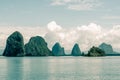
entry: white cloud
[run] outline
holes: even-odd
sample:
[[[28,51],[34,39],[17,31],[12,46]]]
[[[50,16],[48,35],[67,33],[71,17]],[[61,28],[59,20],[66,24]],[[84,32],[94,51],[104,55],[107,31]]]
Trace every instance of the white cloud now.
[[[86,4],[76,4],[78,5],[74,4],[76,5],[70,5],[69,4],[68,9],[80,11],[81,10],[92,10],[92,6],[89,4],[84,5]]]
[[[82,51],[86,51],[87,50],[94,45],[97,46],[101,44],[103,42],[104,42],[108,43],[112,45],[114,49],[120,49],[120,46],[117,44],[120,44],[120,36],[119,34],[120,30],[120,26],[118,25],[117,25],[111,29],[109,30],[102,27],[101,26],[94,23],[90,23],[89,25],[85,25],[79,26],[75,28],[65,28],[59,31],[53,32],[48,32],[46,36],[45,34],[45,39],[47,40],[49,47],[51,47],[56,43],[54,42],[59,42],[63,45],[61,46],[64,46],[66,50],[71,50],[71,49],[75,43],[78,43]]]
[[[92,10],[99,6],[101,6],[101,2],[100,4],[99,0],[52,0],[52,1],[51,5],[56,6],[63,6],[68,8],[68,9],[80,11],[83,10]]]
[[[94,23],[91,23],[87,25],[82,25],[77,27],[65,28],[64,28],[59,25],[54,21],[52,21],[45,27],[23,27],[19,26],[19,27],[14,26],[8,27],[10,26],[6,27],[1,27],[0,25],[0,47],[4,48],[5,46],[6,40],[9,35],[13,32],[17,30],[18,31],[20,31],[23,35],[25,40],[25,44],[30,38],[30,37],[40,35],[38,36],[43,36],[48,44],[49,48],[53,48],[52,47],[56,42],[60,42],[61,45],[65,47],[65,50],[71,50],[74,44],[77,43],[78,43],[82,51],[84,51],[88,50],[91,46],[95,45],[96,46],[100,45],[103,41],[104,42],[111,44],[115,50],[120,50],[120,34],[119,36],[120,29],[120,25],[116,25],[111,29],[109,29],[109,30],[102,27],[101,26]]]
[[[120,25],[117,25],[113,26],[113,28],[109,30],[104,31],[106,32],[100,33],[102,34],[98,36],[99,38],[98,37],[99,44],[101,42],[105,42],[111,44],[116,51],[120,51],[120,44],[119,46],[120,42],[120,34],[119,36],[120,29]]]
[[[88,49],[94,44],[96,45],[98,41],[94,41],[97,39],[98,35],[102,34],[101,33],[101,26],[94,23],[90,23],[89,25],[85,25],[79,26],[76,28],[69,28],[69,29],[67,28],[61,29],[58,31],[48,31],[48,32],[45,36],[45,38],[49,44],[47,45],[50,47],[51,47],[56,43],[54,42],[59,42],[63,45],[61,46],[64,46],[66,50],[70,50],[76,42],[77,43],[80,45],[80,46],[82,50],[86,50]],[[56,24],[57,25],[53,27],[55,27],[59,26]]]
[[[116,20],[120,19],[120,16],[103,16],[102,19],[111,19],[113,20],[118,19]]]
[[[65,3],[60,0],[52,0],[54,1],[50,4],[53,5],[64,5]]]
[[[62,29],[63,28],[59,25],[55,23],[57,22],[53,21],[49,23],[48,22],[47,28],[51,31],[58,31]]]
[[[97,32],[101,32],[101,26],[94,23],[90,23],[89,25],[82,25],[80,28],[78,25],[77,29],[80,30],[87,30],[85,31],[89,30],[87,31]]]
[[[100,44],[98,42],[100,41],[97,40],[99,35],[101,35],[102,31],[101,27],[102,28],[101,26],[94,23],[90,23],[89,25],[85,25],[79,26],[77,28],[77,33],[79,33],[79,37],[76,42],[78,42],[82,49],[83,50],[88,50],[91,46]]]

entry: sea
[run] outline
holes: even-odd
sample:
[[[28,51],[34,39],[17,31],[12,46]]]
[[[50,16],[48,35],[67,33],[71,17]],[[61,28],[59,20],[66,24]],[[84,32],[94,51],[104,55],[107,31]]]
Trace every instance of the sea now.
[[[52,57],[6,57],[0,56],[0,80],[120,80],[120,56],[115,56],[97,57],[81,57],[83,56],[77,57],[70,56]]]

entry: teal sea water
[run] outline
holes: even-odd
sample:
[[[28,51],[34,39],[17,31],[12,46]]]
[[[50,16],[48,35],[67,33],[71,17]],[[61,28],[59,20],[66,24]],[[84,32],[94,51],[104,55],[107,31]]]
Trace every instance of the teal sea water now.
[[[100,57],[74,57],[70,56],[62,57],[2,57],[1,55],[0,60],[0,80],[120,80],[120,56],[116,56]]]

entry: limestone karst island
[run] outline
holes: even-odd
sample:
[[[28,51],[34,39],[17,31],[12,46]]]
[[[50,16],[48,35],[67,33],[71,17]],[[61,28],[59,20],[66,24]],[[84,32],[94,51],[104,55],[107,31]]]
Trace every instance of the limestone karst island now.
[[[6,46],[3,53],[3,56],[14,57],[30,56],[86,56],[90,57],[88,56],[92,57],[103,56],[108,56],[112,55],[112,56],[116,55],[120,55],[118,53],[114,52],[111,45],[104,43],[103,43],[99,45],[101,46],[97,47],[94,46],[89,49],[87,53],[81,51],[81,49],[80,49],[78,44],[76,42],[71,51],[71,55],[70,53],[69,55],[65,53],[65,50],[63,46],[62,48],[59,42],[56,42],[52,48],[52,50],[51,50],[47,47],[47,43],[41,36],[37,36],[31,37],[28,43],[24,44],[24,39],[21,33],[17,31],[16,31],[10,35],[7,39],[6,42]]]

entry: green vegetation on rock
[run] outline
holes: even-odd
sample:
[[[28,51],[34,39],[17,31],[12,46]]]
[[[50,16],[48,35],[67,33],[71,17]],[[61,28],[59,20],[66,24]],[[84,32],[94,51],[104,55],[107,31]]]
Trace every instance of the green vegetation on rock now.
[[[107,54],[111,54],[114,53],[112,46],[109,44],[103,43],[98,47],[101,49]]]
[[[95,57],[100,56],[105,56],[105,52],[101,49],[97,47],[94,47],[94,46],[88,51],[88,55],[86,56],[91,56]]]
[[[17,31],[13,33],[7,38],[6,45],[6,47],[4,51],[3,56],[24,56],[24,42],[22,34],[19,32]]]
[[[52,50],[53,56],[65,56],[64,48],[62,47],[61,46],[58,42],[52,47]]]
[[[75,44],[73,47],[71,54],[73,56],[81,56],[81,51],[78,44]]]
[[[52,54],[50,50],[48,49],[47,44],[43,38],[39,36],[34,36],[36,37],[31,37],[31,38],[27,44],[25,44],[25,52],[26,54],[24,55],[29,56],[51,56]]]

